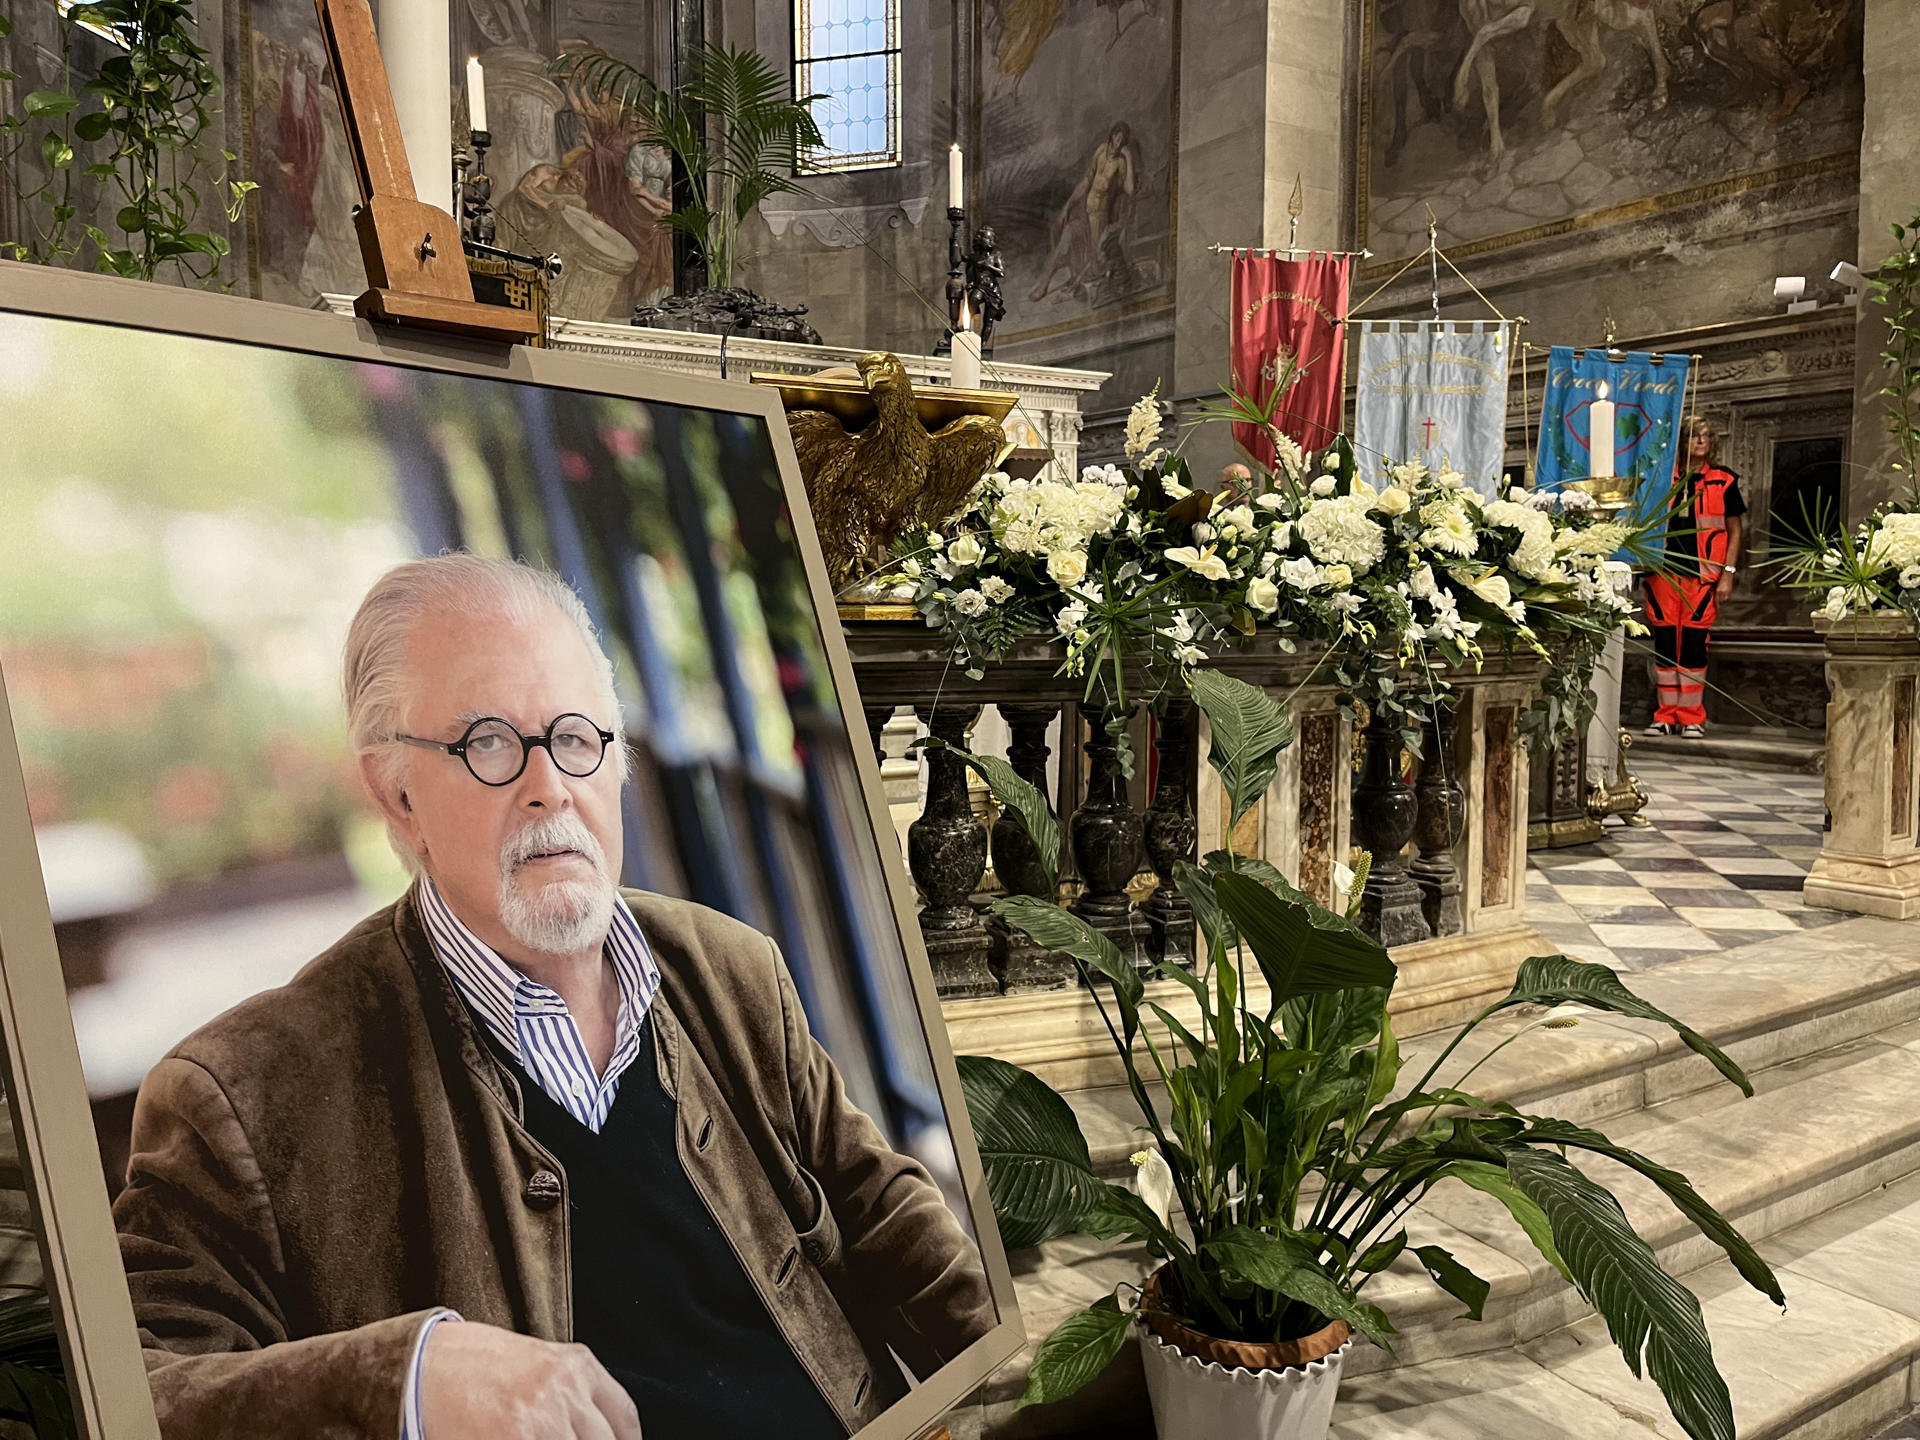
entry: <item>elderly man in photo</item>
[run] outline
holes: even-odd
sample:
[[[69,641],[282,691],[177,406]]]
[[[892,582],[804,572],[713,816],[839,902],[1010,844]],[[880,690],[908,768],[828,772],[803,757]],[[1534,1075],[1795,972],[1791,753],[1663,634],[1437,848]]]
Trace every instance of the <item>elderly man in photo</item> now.
[[[114,1210],[162,1432],[170,1440],[311,1436],[311,1440],[624,1440],[777,1435],[786,1440],[844,1440],[907,1390],[901,1366],[924,1377],[992,1328],[996,1316],[978,1253],[922,1167],[888,1147],[812,1036],[781,957],[768,937],[697,904],[619,889],[626,754],[611,667],[575,594],[552,576],[513,563],[453,554],[403,565],[376,583],[351,624],[344,665],[349,729],[367,787],[418,879],[402,900],[365,921],[282,988],[259,995],[202,1028],[154,1068],[138,1095],[128,1179]]]

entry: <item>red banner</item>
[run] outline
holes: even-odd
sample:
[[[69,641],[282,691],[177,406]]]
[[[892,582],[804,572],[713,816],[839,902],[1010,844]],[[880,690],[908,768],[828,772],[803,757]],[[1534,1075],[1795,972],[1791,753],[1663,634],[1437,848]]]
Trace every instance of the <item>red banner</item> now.
[[[1278,428],[1308,451],[1325,447],[1340,430],[1344,397],[1344,327],[1338,322],[1347,313],[1350,257],[1310,255],[1305,260],[1285,260],[1250,252],[1234,252],[1230,350],[1235,388],[1265,403],[1290,365],[1295,370],[1291,386],[1280,400],[1274,417]],[[1275,460],[1272,444],[1256,425],[1235,424],[1235,441],[1269,468]]]

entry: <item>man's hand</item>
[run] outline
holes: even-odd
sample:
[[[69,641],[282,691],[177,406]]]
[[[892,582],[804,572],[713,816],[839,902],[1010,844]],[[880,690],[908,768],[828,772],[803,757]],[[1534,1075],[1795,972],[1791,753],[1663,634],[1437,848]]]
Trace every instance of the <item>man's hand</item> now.
[[[543,1341],[484,1324],[450,1321],[437,1325],[427,1339],[420,1381],[421,1421],[425,1440],[641,1440],[641,1427],[635,1403],[583,1345]]]
[[[1715,586],[1715,593],[1718,600],[1726,600],[1732,595],[1735,583],[1735,575],[1726,569],[1722,568]]]

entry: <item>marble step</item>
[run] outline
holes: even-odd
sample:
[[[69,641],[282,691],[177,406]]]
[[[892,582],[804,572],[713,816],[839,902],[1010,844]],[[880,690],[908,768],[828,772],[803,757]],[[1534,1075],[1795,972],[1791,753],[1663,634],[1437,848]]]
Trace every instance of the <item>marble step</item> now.
[[[1778,1274],[1789,1303],[1783,1313],[1741,1283],[1724,1260],[1686,1277],[1701,1299],[1720,1368],[1729,1383],[1740,1440],[1863,1440],[1908,1411],[1920,1387],[1920,1177],[1909,1177],[1761,1242],[1760,1249]],[[1477,1440],[1489,1436],[1592,1440],[1683,1440],[1654,1385],[1632,1377],[1595,1316],[1508,1350],[1356,1377],[1344,1383],[1332,1433],[1339,1440]]]
[[[1920,951],[1901,922],[1862,916],[1811,931],[1796,932],[1628,976],[1634,992],[1703,1033],[1753,1075],[1920,1017]],[[1537,1031],[1500,1050],[1533,1017],[1510,1013],[1487,1023],[1457,1050],[1439,1078],[1452,1082],[1478,1064],[1467,1085],[1477,1094],[1571,1121],[1596,1123],[1695,1093],[1726,1088],[1715,1070],[1662,1025],[1596,1014],[1569,1030]],[[1139,1111],[1125,1086],[1067,1091],[1100,1173],[1117,1180],[1128,1175],[1127,1156],[1142,1145]],[[1451,1036],[1451,1031],[1403,1041],[1402,1091],[1420,1077]],[[1157,1105],[1165,1098],[1156,1080],[1147,1086]]]

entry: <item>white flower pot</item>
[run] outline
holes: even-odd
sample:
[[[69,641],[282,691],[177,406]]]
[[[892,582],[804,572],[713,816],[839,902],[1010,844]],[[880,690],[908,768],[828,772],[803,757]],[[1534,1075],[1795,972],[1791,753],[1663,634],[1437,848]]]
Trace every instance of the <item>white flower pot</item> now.
[[[1158,1440],[1326,1440],[1350,1339],[1331,1354],[1303,1366],[1257,1370],[1230,1368],[1189,1355],[1144,1328],[1139,1339]]]

